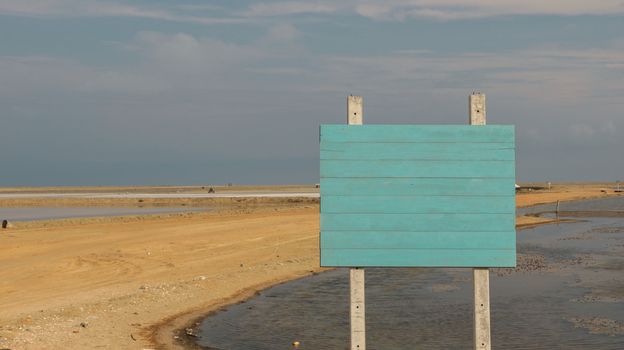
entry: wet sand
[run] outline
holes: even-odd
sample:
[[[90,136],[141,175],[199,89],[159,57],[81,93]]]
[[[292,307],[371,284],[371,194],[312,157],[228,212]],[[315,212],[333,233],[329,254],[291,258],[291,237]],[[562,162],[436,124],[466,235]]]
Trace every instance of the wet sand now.
[[[78,219],[17,224],[14,228],[0,231],[0,307],[0,348],[23,349],[98,349],[184,348],[183,330],[207,312],[244,299],[269,286],[320,271],[318,259],[318,204],[311,200],[290,200],[283,201],[228,201],[214,213],[137,216],[121,218]],[[518,195],[518,204],[525,205],[550,201],[615,195],[602,192],[603,186],[580,186],[566,185],[547,192],[538,191]],[[518,224],[536,224],[549,218],[518,218]],[[37,203],[46,207],[46,200]]]

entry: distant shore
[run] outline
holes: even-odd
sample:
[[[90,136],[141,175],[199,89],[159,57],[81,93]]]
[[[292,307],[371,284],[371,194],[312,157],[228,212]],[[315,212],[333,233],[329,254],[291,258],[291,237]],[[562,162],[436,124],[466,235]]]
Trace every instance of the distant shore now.
[[[318,259],[318,199],[273,199],[269,201],[244,200],[223,202],[215,212],[60,220],[19,223],[13,228],[0,230],[0,303],[0,347],[18,349],[96,348],[137,349],[184,348],[188,346],[185,329],[192,327],[197,319],[226,305],[249,298],[257,291],[272,285],[321,271]],[[606,184],[554,184],[551,189],[541,189],[517,193],[517,206],[526,206],[551,202],[618,195]],[[518,227],[546,223],[554,219],[527,216],[516,219]],[[39,206],[51,205],[46,200],[40,200]]]

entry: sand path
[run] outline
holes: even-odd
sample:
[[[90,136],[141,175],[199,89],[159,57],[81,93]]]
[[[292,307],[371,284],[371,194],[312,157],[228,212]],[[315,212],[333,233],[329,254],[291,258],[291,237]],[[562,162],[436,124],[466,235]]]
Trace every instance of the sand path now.
[[[205,309],[234,295],[239,295],[250,286],[260,287],[289,278],[305,275],[318,268],[318,206],[305,209],[277,210],[252,213],[187,215],[183,217],[131,222],[110,222],[57,227],[10,230],[0,236],[0,347],[15,349],[135,349],[152,348],[149,327],[172,315],[191,310]]]

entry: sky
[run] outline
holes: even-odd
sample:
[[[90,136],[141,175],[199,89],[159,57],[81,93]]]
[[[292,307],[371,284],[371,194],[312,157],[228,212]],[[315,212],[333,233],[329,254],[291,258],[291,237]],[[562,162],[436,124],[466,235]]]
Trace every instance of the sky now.
[[[318,125],[346,122],[346,96],[363,95],[365,124],[467,124],[467,98],[473,90],[487,94],[487,123],[516,125],[518,181],[624,181],[624,2],[620,0],[554,0],[542,1],[473,0],[253,1],[71,0],[0,0],[0,186],[202,184],[293,184],[318,182]]]

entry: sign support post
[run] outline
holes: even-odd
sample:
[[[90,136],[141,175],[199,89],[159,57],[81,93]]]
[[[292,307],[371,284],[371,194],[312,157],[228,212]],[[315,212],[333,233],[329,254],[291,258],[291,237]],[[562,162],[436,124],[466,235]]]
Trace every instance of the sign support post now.
[[[365,325],[365,270],[361,268],[353,267],[350,270],[350,306],[351,350],[365,350],[366,346]],[[347,97],[347,121],[349,125],[363,125],[363,100],[362,96],[355,96],[351,95]]]
[[[469,125],[363,125],[362,96],[347,96],[347,125],[319,125],[321,203],[320,208],[320,266],[325,267],[349,267],[350,350],[366,350],[365,300],[365,267],[386,267],[469,268],[473,270],[474,311],[473,350],[491,350],[491,332],[489,286],[489,267],[516,267],[515,194],[515,127],[511,125],[486,125],[485,94],[473,93],[469,96]]]
[[[491,350],[490,304],[489,291],[489,268],[473,268],[473,275],[474,301],[474,350]],[[469,97],[469,125],[486,125],[486,99],[485,94],[479,93],[472,93]]]

